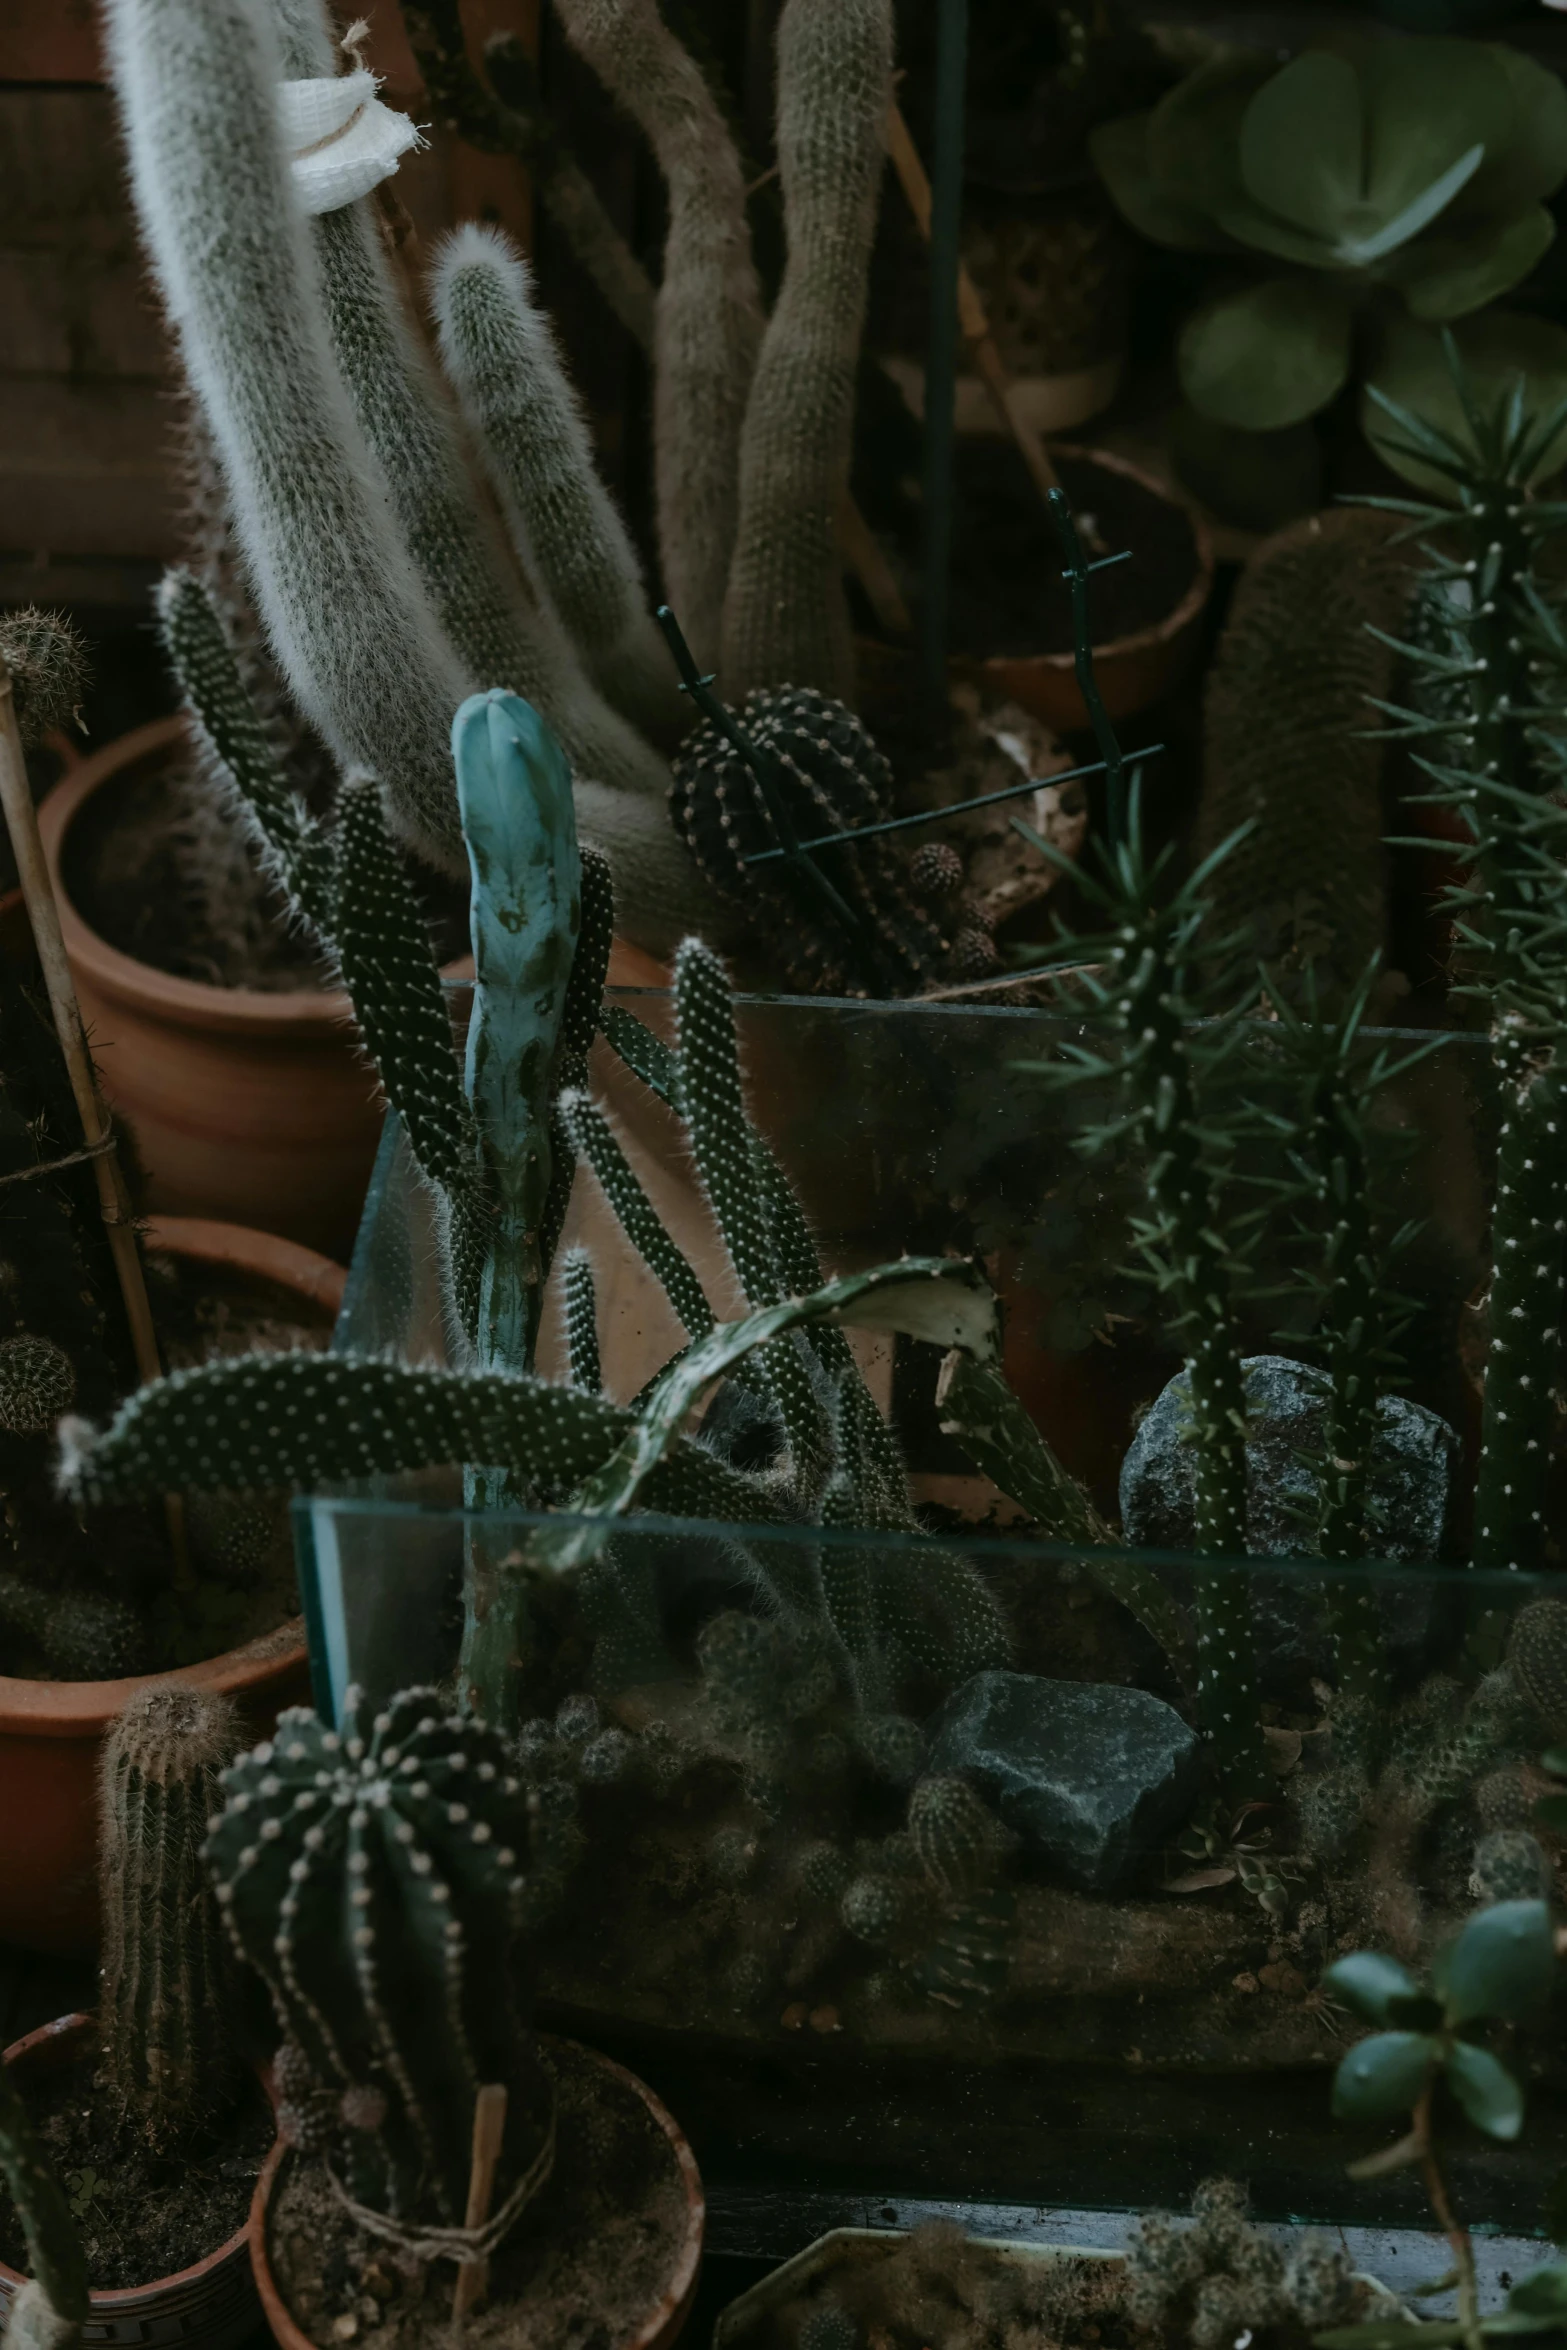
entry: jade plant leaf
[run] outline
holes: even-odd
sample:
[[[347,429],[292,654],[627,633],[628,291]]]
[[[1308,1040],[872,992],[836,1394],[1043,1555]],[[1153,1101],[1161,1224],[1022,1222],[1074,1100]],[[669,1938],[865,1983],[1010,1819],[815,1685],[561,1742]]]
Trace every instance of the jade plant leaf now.
[[[1487,44],[1486,55],[1509,89],[1511,113],[1507,137],[1489,149],[1483,167],[1453,207],[1454,224],[1481,216],[1506,218],[1554,193],[1567,177],[1567,90],[1558,74],[1511,46]]]
[[[1467,446],[1471,438],[1442,343],[1442,330],[1405,317],[1390,316],[1382,321],[1375,358],[1361,401],[1361,427],[1378,454],[1408,482],[1450,504],[1454,494],[1446,477],[1421,459],[1398,422],[1379,407],[1375,392]],[[1542,418],[1567,396],[1567,330],[1541,317],[1492,309],[1445,330],[1453,333],[1472,397],[1483,408],[1493,406],[1522,377],[1525,415]],[[1533,478],[1545,479],[1567,460],[1566,430],[1541,450]]]
[[[1367,43],[1356,59],[1365,97],[1367,128],[1365,196],[1369,220],[1386,224],[1415,205],[1478,147],[1482,157],[1464,173],[1471,184],[1486,157],[1503,153],[1515,129],[1513,91],[1491,48],[1459,39],[1436,38]]]
[[[1186,323],[1179,338],[1178,363],[1182,387],[1193,407],[1216,422],[1247,430],[1270,430],[1298,423],[1324,407],[1345,383],[1350,368],[1352,311],[1346,294],[1326,280],[1272,278],[1204,304]]]
[[[1240,127],[1239,158],[1242,182],[1256,203],[1330,246],[1337,243],[1363,204],[1364,111],[1359,77],[1349,60],[1326,50],[1308,50],[1276,73],[1250,101]]]
[[[1510,2072],[1488,2051],[1460,2041],[1453,2046],[1444,2067],[1445,2078],[1469,2121],[1499,2141],[1516,2138],[1523,2121],[1524,2105],[1523,2092]]]
[[[1440,2056],[1439,2044],[1427,2034],[1396,2031],[1374,2034],[1352,2048],[1339,2064],[1334,2083],[1333,2110],[1338,2117],[1353,2121],[1384,2122],[1409,2112],[1423,2091]]]
[[[1509,2291],[1506,2307],[1509,2315],[1524,2315],[1537,2319],[1543,2324],[1567,2326],[1567,2261],[1557,2260],[1548,2263],[1518,2280]]]
[[[1398,1961],[1385,1954],[1369,1951],[1351,1953],[1328,1968],[1322,1978],[1324,1986],[1369,2021],[1380,2023],[1386,2021],[1391,2000],[1406,1999],[1420,1996],[1420,1983]]]
[[[1183,202],[1213,217],[1222,205],[1242,194],[1238,154],[1239,137],[1247,106],[1275,69],[1270,60],[1254,52],[1230,53],[1211,60],[1172,89],[1155,105],[1147,124],[1148,167],[1167,189],[1177,192]]]
[[[1178,189],[1154,172],[1148,152],[1149,114],[1145,111],[1115,119],[1094,130],[1089,139],[1090,155],[1116,206],[1133,229],[1153,243],[1176,250],[1211,252],[1229,249],[1229,240],[1199,207],[1184,202]]]
[[[1391,255],[1377,273],[1384,281],[1397,286],[1412,316],[1435,323],[1459,318],[1499,298],[1527,275],[1555,240],[1555,222],[1543,204],[1535,204],[1506,223],[1462,236],[1440,234],[1420,240]]]
[[[1520,2021],[1536,2012],[1548,1997],[1555,1969],[1554,1937],[1547,1904],[1539,1899],[1502,1902],[1484,1909],[1467,1924],[1446,1958],[1444,1988],[1449,2021],[1458,2026],[1486,2016]]]

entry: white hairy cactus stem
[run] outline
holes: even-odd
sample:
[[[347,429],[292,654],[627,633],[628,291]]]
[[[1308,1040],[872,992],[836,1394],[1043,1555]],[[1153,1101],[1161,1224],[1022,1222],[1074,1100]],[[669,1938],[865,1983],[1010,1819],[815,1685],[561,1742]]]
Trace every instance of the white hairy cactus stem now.
[[[385,483],[363,439],[333,356],[309,232],[291,191],[274,102],[282,63],[263,0],[108,0],[104,20],[142,230],[189,375],[213,430],[266,633],[300,704],[344,762],[368,765],[384,777],[399,826],[429,853],[452,863],[459,849],[445,729],[468,684],[396,532]]]
[[[442,242],[431,273],[430,290],[443,362],[485,461],[523,569],[565,627],[599,689],[628,721],[656,735],[675,736],[685,724],[674,666],[654,623],[639,561],[624,522],[599,477],[588,427],[563,365],[549,321],[535,300],[527,262],[500,231],[470,222]]]
[[[700,69],[663,22],[656,0],[560,0],[566,35],[645,132],[656,154],[668,192],[669,226],[655,312],[654,440],[658,529],[665,590],[701,666],[711,668],[717,659],[726,588],[740,513],[739,437],[763,330],[763,312],[747,222],[743,173],[733,140]]]
[[[847,492],[857,363],[884,152],[884,125],[892,77],[891,0],[788,0],[778,28],[778,157],[789,249],[784,278],[757,364],[741,440],[739,525],[725,608],[720,673],[723,698],[736,705],[758,685],[812,686],[851,704],[855,695],[852,632],[834,536],[835,513]]]

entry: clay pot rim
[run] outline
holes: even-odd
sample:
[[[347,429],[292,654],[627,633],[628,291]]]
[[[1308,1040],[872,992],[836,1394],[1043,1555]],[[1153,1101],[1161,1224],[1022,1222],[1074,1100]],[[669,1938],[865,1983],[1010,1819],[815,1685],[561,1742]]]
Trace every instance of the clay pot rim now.
[[[131,2314],[148,2296],[201,2279],[222,2264],[232,2261],[245,2246],[249,2228],[248,2216],[237,2231],[197,2263],[134,2287],[89,2292],[89,2310],[105,2316]],[[88,2012],[77,2012],[53,2020],[35,2029],[0,2051],[0,2063],[10,2065],[36,2048],[68,2038],[75,2040],[96,2032],[97,2018]],[[0,2280],[17,2289],[27,2278],[0,2261]]]
[[[189,739],[193,728],[185,715],[154,721],[119,737],[64,773],[39,807],[39,821],[49,872],[55,891],[68,957],[104,993],[171,1024],[212,1032],[271,1034],[304,1028],[330,1032],[353,1024],[351,1000],[343,989],[298,989],[274,992],[217,986],[168,974],[113,947],[92,928],[71,897],[62,874],[63,849],[71,825],[94,793],[132,768],[161,756]],[[443,968],[447,980],[471,976],[471,958],[462,958]]]
[[[58,1682],[0,1675],[0,1735],[74,1739],[100,1735],[138,1689],[155,1684],[199,1686],[235,1696],[266,1683],[306,1654],[302,1618],[293,1618],[266,1635],[194,1665],[100,1681]],[[336,1312],[348,1277],[344,1268],[300,1244],[237,1224],[172,1216],[148,1219],[145,1229],[149,1245],[196,1262],[232,1266],[269,1280]]]
[[[1167,645],[1197,618],[1211,595],[1215,571],[1215,554],[1209,525],[1202,513],[1140,465],[1104,448],[1052,442],[1051,455],[1093,463],[1130,479],[1165,504],[1173,505],[1184,512],[1193,534],[1196,565],[1191,584],[1177,605],[1152,626],[1093,646],[1096,665],[1137,655]],[[1033,669],[1069,673],[1075,671],[1075,651],[1009,656],[958,657],[958,664],[966,673],[995,678],[1002,672]]]
[[[575,2049],[638,2096],[669,2143],[685,2190],[685,2230],[674,2271],[661,2299],[637,2333],[616,2345],[614,2350],[668,2350],[683,2326],[695,2297],[705,2230],[705,2195],[692,2149],[673,2116],[646,2083],[614,2060],[581,2043],[542,2033],[540,2039]],[[248,2229],[252,2269],[265,2320],[280,2350],[323,2350],[295,2320],[271,2269],[267,2243],[268,2217],[274,2190],[285,2161],[295,2151],[279,2137],[268,2154],[254,2186]]]
[[[101,993],[167,1025],[207,1032],[264,1036],[313,1031],[323,1035],[353,1026],[352,1004],[345,990],[314,989],[271,992],[215,986],[165,973],[113,947],[92,928],[67,892],[61,868],[66,836],[82,808],[99,788],[142,762],[154,760],[190,738],[192,722],[183,714],[150,722],[115,739],[68,769],[39,806],[39,824],[69,960]],[[612,944],[612,984],[629,987],[668,987],[669,969],[650,953],[617,936]],[[449,983],[473,978],[470,954],[444,965],[441,976]]]

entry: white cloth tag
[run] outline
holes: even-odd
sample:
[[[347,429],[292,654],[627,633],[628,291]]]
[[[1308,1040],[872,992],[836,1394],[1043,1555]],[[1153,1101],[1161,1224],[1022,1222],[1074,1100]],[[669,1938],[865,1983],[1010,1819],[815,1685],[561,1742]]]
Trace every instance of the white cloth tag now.
[[[397,170],[401,155],[424,142],[412,120],[378,101],[376,76],[365,67],[338,77],[286,81],[279,85],[280,116],[294,186],[304,211],[311,217],[338,209],[360,198]]]

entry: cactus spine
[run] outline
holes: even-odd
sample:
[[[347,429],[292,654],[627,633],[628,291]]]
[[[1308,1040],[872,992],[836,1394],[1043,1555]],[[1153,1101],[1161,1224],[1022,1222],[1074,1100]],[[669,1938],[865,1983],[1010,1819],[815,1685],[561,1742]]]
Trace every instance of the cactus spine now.
[[[1504,1107],[1496,1167],[1482,1448],[1476,1483],[1473,1561],[1478,1567],[1528,1570],[1544,1563],[1545,1503],[1556,1408],[1555,1386],[1567,1291],[1567,1080],[1567,927],[1563,916],[1567,818],[1558,796],[1556,753],[1541,729],[1559,714],[1545,705],[1541,682],[1567,658],[1567,633],[1542,594],[1535,572],[1535,548],[1564,523],[1560,504],[1531,497],[1530,483],[1559,452],[1567,403],[1543,417],[1526,416],[1521,389],[1482,410],[1449,339],[1448,350],[1465,421],[1461,434],[1442,432],[1373,392],[1417,464],[1441,477],[1458,506],[1389,501],[1456,541],[1452,553],[1430,552],[1428,576],[1449,618],[1449,646],[1401,646],[1447,705],[1424,716],[1385,705],[1404,737],[1432,746],[1421,762],[1434,786],[1429,798],[1458,812],[1473,877],[1453,893],[1460,953],[1470,965],[1464,991],[1484,1001]]]
[[[406,2222],[462,2223],[470,2168],[474,2096],[487,2083],[506,2085],[508,2102],[497,2211],[530,2173],[547,2177],[553,2130],[552,2093],[516,2003],[512,1957],[529,1848],[528,1804],[499,1737],[470,1715],[450,1715],[434,1690],[408,1689],[368,1722],[354,1692],[341,1735],[301,1708],[282,1714],[275,1738],[240,1758],[223,1776],[227,1800],[205,1847],[224,1919],[240,1956],[264,1978],[283,2028],[316,2079],[339,2090],[348,2187],[356,2199]]]
[[[656,153],[668,192],[669,228],[654,318],[654,431],[659,538],[665,590],[704,669],[715,666],[740,509],[740,442],[763,330],[762,306],[748,232],[742,171],[736,148],[702,73],[664,24],[656,0],[567,0],[561,12],[568,37],[645,131]]]
[[[736,704],[757,685],[810,685],[851,703],[855,689],[852,637],[833,534],[836,512],[847,493],[856,355],[862,326],[891,85],[892,15],[889,0],[787,0],[778,29],[778,153],[789,247],[784,279],[756,366],[741,439],[739,531],[725,605],[720,669],[725,697]]]
[[[86,2259],[63,2189],[46,2162],[7,2067],[0,2065],[0,2165],[23,2228],[33,2274],[11,2300],[5,2338],[11,2350],[76,2350],[88,2312],[89,2283]]]
[[[158,2140],[176,2136],[219,2107],[238,2076],[231,2030],[231,1957],[199,1859],[210,1816],[219,1807],[218,1777],[239,1749],[238,1721],[231,1701],[212,1691],[162,1684],[137,1693],[109,1730],[100,1765],[100,1881],[104,1927],[101,1967],[101,2030],[105,2073],[122,2105]]]

